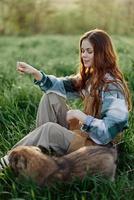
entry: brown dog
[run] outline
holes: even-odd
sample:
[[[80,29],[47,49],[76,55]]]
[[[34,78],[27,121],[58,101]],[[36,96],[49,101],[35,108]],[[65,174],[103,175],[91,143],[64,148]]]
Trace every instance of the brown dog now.
[[[9,164],[16,174],[30,177],[35,180],[37,184],[42,185],[45,183],[49,183],[55,180],[60,180],[65,181],[70,180],[74,177],[79,177],[81,180],[85,176],[88,171],[92,174],[96,174],[99,173],[112,180],[114,180],[115,173],[116,169],[116,162],[117,154],[115,149],[106,147],[96,146],[91,146],[83,147],[76,151],[61,157],[53,157],[43,154],[38,147],[28,146],[19,146],[14,149],[10,152],[9,159]]]

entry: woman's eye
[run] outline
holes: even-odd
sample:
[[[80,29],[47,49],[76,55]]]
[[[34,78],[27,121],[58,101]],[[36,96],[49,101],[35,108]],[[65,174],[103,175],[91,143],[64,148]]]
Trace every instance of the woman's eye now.
[[[88,54],[92,54],[93,52],[90,48],[89,50],[87,49],[88,50],[81,49],[81,53],[84,53],[86,50]]]
[[[90,54],[92,54],[94,52],[90,50],[86,51]]]

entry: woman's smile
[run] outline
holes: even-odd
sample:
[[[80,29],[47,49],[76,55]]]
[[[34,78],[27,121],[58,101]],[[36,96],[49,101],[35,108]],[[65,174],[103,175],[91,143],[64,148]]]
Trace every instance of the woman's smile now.
[[[91,60],[85,60],[83,59],[84,66],[86,67],[90,67],[92,65]]]

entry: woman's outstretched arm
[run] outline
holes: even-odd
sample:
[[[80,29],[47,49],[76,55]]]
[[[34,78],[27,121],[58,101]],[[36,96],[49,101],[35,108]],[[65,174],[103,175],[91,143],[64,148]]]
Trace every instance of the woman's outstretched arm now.
[[[50,75],[45,74],[45,73],[38,70],[32,66],[24,62],[17,62],[17,71],[18,71],[23,74],[30,74],[35,78],[34,83],[39,86],[41,90],[47,93],[48,93],[52,92],[57,94],[65,98],[76,98],[80,97],[80,95],[78,91],[75,88],[71,78],[69,77],[65,77],[57,78],[56,76]]]

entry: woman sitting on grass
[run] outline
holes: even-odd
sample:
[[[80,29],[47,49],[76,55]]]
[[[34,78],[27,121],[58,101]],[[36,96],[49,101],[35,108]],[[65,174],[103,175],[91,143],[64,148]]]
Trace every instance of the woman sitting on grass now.
[[[83,146],[90,145],[94,145],[109,146],[109,148],[113,148],[112,143],[116,136],[124,130],[128,125],[128,112],[131,106],[129,90],[121,72],[117,64],[116,54],[113,47],[111,39],[107,33],[102,30],[95,29],[85,33],[80,40],[80,68],[79,73],[73,76],[62,78],[57,78],[51,75],[47,75],[28,64],[23,62],[17,62],[17,70],[22,73],[26,74],[30,74],[35,78],[34,83],[38,85],[45,93],[40,102],[37,115],[37,127],[14,146],[13,148],[20,145],[33,146],[38,146],[45,149],[54,151],[58,155],[63,155],[78,149]],[[69,110],[65,100],[71,97],[77,98],[78,97],[82,98],[84,107],[84,111],[73,109],[75,110]],[[9,164],[8,155],[7,155],[1,159],[1,169]]]

